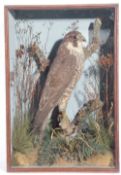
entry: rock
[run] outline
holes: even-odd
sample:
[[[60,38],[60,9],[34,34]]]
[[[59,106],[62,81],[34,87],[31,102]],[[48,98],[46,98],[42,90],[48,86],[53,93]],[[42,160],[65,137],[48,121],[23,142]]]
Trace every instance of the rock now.
[[[17,151],[14,155],[15,162],[19,165],[29,165],[29,161],[26,155],[18,152]]]
[[[59,158],[55,163],[55,165],[62,166],[68,166],[79,165],[79,162],[75,161],[72,161],[66,160],[63,158]]]
[[[25,154],[19,152],[15,152],[14,155],[15,162],[19,165],[26,166],[35,164],[37,160],[37,153],[38,153],[37,149],[34,150],[29,153]]]
[[[102,153],[93,156],[82,162],[83,164],[91,166],[106,167],[111,165],[113,161],[113,156],[112,152],[108,151],[104,154],[100,154]]]

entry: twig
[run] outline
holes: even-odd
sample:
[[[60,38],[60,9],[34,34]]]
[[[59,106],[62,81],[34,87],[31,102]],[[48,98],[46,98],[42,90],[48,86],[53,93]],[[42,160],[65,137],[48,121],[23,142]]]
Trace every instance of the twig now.
[[[94,150],[82,137],[78,137],[78,139],[79,139],[85,143],[87,147],[89,147],[93,152]]]

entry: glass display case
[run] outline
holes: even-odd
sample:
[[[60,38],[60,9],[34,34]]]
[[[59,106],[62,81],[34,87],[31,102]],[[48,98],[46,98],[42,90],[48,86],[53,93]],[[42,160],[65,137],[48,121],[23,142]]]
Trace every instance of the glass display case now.
[[[117,172],[119,169],[119,152],[118,129],[118,35],[118,5],[105,5],[83,5],[39,6],[5,6],[5,41],[6,47],[5,51],[6,57],[6,66],[7,128],[7,157],[8,171],[44,171],[97,172]]]

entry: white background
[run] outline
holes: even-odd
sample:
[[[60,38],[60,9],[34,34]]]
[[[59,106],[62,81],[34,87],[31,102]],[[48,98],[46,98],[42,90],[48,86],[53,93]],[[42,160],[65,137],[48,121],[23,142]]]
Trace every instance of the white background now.
[[[82,2],[78,0],[55,0],[57,1],[47,0],[42,1],[40,0],[18,0],[1,0],[0,3],[0,175],[2,175],[7,174],[6,169],[6,104],[6,99],[5,101],[6,96],[5,91],[6,93],[5,80],[5,52],[4,28],[4,5],[36,5],[47,4],[45,5],[54,4],[91,4],[89,3],[99,4],[104,3],[102,4],[111,3],[117,3],[121,0],[98,0],[100,1],[94,0],[85,0]],[[119,55],[119,76],[121,72],[120,57],[120,53]],[[120,114],[120,109],[119,111],[119,128],[121,127],[120,125],[121,121]],[[119,41],[121,39],[119,34]],[[119,79],[119,86],[121,82]],[[119,100],[119,106],[120,104],[120,98]],[[120,96],[120,91],[119,93],[119,98]],[[119,48],[120,52],[121,52],[121,48],[120,50]],[[32,173],[30,174],[34,174],[36,173]],[[47,174],[49,173],[45,173],[43,174]],[[68,173],[64,173],[62,174],[66,174]],[[120,8],[119,12],[121,10]],[[57,171],[56,174],[58,174]],[[121,88],[120,86],[119,89]],[[17,174],[19,173],[14,173]],[[24,174],[26,173],[21,173]],[[84,173],[87,174],[89,173]],[[120,23],[118,24],[120,25]],[[119,27],[120,30],[120,26]],[[120,44],[119,47],[120,48]],[[118,107],[120,108],[120,106]],[[75,172],[74,174],[76,174]],[[106,172],[105,174],[107,174]],[[112,174],[114,174],[113,172]]]

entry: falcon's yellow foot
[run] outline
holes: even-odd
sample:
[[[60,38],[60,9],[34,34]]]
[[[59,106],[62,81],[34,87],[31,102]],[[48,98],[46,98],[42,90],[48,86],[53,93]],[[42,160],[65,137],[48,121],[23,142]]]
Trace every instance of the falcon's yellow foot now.
[[[67,135],[69,135],[73,133],[74,127],[74,126],[70,121],[66,112],[64,110],[60,115],[60,121],[59,125],[65,133]]]

